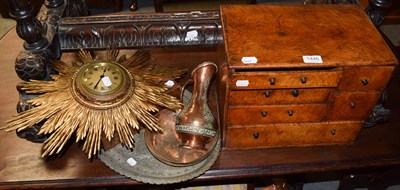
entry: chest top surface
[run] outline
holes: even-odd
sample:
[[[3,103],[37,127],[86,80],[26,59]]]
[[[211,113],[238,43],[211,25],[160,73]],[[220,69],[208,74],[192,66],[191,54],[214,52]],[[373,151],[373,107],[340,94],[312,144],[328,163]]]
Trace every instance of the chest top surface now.
[[[221,7],[221,15],[228,64],[230,68],[238,69],[287,68],[305,68],[347,66],[357,66],[392,65],[397,64],[397,60],[375,27],[361,8],[355,5],[236,5],[226,5]],[[323,63],[305,63],[304,58],[316,58],[302,56],[321,56]],[[253,57],[257,58],[257,63],[243,64],[242,57]]]

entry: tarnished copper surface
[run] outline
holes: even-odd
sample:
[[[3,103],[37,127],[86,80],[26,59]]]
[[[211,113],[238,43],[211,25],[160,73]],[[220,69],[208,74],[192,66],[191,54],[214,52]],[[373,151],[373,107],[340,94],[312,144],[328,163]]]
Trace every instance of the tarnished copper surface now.
[[[145,141],[150,151],[156,158],[165,163],[170,165],[177,166],[183,166],[192,165],[197,163],[203,160],[212,152],[214,148],[217,143],[219,137],[219,133],[217,131],[215,138],[210,142],[205,144],[205,149],[201,150],[197,149],[188,149],[183,147],[178,144],[180,144],[175,128],[177,116],[177,113],[171,111],[166,109],[163,109],[156,115],[160,122],[160,126],[164,131],[161,133],[156,133],[146,130],[145,135]]]
[[[211,62],[203,62],[193,69],[192,73],[193,83],[193,94],[189,102],[178,115],[175,128],[177,134],[179,139],[180,146],[187,149],[207,150],[206,149],[205,145],[213,140],[217,136],[218,130],[218,123],[208,104],[208,93],[211,82],[218,69],[217,65]]]

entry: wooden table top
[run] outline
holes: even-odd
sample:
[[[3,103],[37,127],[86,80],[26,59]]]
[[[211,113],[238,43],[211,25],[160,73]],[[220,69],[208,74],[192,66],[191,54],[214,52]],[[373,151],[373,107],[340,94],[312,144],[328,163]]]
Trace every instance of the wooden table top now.
[[[358,5],[343,5],[337,6],[321,5],[310,5],[306,6],[300,5],[260,5],[256,6],[246,5],[227,5],[221,6],[222,27],[224,31],[224,36],[227,46],[227,57],[230,67],[235,69],[274,68],[328,67],[343,66],[362,66],[395,65],[397,61],[393,54],[389,49],[362,7]],[[305,64],[301,55],[320,55],[323,59],[323,64]],[[241,57],[254,56],[258,59],[257,64],[242,64]]]
[[[340,170],[359,169],[373,167],[400,165],[400,118],[398,118],[400,111],[400,102],[397,98],[399,93],[400,82],[399,71],[396,72],[389,91],[389,102],[388,107],[393,111],[393,116],[390,122],[375,127],[362,130],[353,145],[286,148],[280,148],[249,150],[223,150],[215,164],[211,169],[193,181],[206,181],[282,175]],[[140,183],[118,174],[111,170],[98,159],[88,160],[78,145],[74,144],[59,158],[48,160],[40,158],[41,144],[29,142],[19,138],[12,132],[8,133],[0,131],[0,189],[13,188],[44,188],[119,185],[136,185]],[[11,30],[5,37],[0,40],[0,83],[1,87],[0,110],[0,120],[1,126],[9,118],[16,113],[16,106],[18,95],[15,86],[20,81],[14,71],[14,61],[23,44],[16,34],[15,30]],[[216,48],[216,52],[188,50],[178,53],[173,53],[169,50],[161,50],[156,59],[168,60],[172,62],[179,61],[184,62],[194,60],[199,63],[205,59],[219,61],[223,58],[223,48]]]

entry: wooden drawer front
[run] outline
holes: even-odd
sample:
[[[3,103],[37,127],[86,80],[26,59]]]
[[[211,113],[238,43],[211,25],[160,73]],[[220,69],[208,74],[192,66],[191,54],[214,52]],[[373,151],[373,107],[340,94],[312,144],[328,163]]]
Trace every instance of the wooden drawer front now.
[[[287,88],[302,88],[325,87],[336,87],[338,83],[339,79],[341,75],[341,70],[317,70],[313,71],[287,71],[265,72],[260,72],[234,73],[231,80],[231,89],[264,89]]]
[[[230,105],[259,105],[286,104],[322,103],[326,101],[333,90],[332,88],[314,88],[310,89],[296,89],[274,90],[256,90],[234,91],[230,91],[229,102]]]
[[[339,83],[338,88],[340,90],[377,90],[382,91],[386,86],[390,78],[393,71],[394,67],[390,66],[382,66],[378,67],[350,67],[343,70],[342,78]]]
[[[379,97],[380,93],[376,92],[364,92],[361,91],[357,92],[344,92],[334,93],[331,101],[327,104],[326,114],[324,114],[324,119],[329,120],[365,120],[369,114],[376,102]]]
[[[353,142],[359,131],[363,127],[363,122],[323,122],[319,123],[301,123],[279,124],[272,124],[260,126],[260,125],[255,126],[235,127],[228,128],[227,133],[225,146],[228,148],[251,148],[274,147],[299,146],[325,145],[340,144],[349,144]]]
[[[251,106],[243,107],[245,106],[230,107],[228,111],[228,123],[233,125],[254,124],[278,123],[299,122],[308,122],[317,121],[321,120],[321,116],[325,107],[325,104],[304,104],[302,105],[285,105],[263,106]]]

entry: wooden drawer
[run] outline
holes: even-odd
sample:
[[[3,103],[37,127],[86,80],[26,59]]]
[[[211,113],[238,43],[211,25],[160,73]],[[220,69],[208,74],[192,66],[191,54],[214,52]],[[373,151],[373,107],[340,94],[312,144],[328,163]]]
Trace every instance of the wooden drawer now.
[[[365,120],[375,104],[381,93],[375,92],[367,92],[359,91],[357,92],[342,92],[334,93],[330,101],[327,106],[326,113],[324,116],[324,120]]]
[[[258,125],[235,127],[228,128],[225,147],[230,148],[252,148],[275,147],[298,146],[324,145],[343,144],[349,144],[353,142],[357,134],[363,125],[363,122],[352,122],[346,121],[344,122],[332,122],[310,123],[298,123],[280,124]]]
[[[289,104],[297,104],[318,103],[322,103],[326,101],[329,97],[334,88],[313,88],[311,89],[296,89],[274,90],[276,89],[268,90],[250,90],[230,91],[229,98],[229,105],[256,105]]]
[[[282,105],[260,106],[235,106],[229,107],[228,114],[228,124],[234,125],[255,124],[277,123],[304,122],[315,122],[321,120],[321,116],[325,107],[325,104],[303,104],[299,105]]]
[[[351,143],[354,139],[386,86],[398,61],[368,17],[359,6],[318,6],[314,7],[304,6],[247,6],[231,5],[221,7],[221,15],[228,72],[224,92],[221,96],[224,100],[222,119],[225,146],[232,148],[244,148],[321,145]],[[273,27],[258,24],[261,19]],[[346,17],[334,17],[345,13]],[[250,14],[256,12],[260,14]],[[296,93],[292,94],[296,88]]]
[[[237,90],[240,89],[266,89],[289,88],[304,88],[327,87],[336,87],[341,76],[341,70],[314,70],[310,71],[286,71],[264,72],[237,72],[232,74],[231,81],[231,89]]]
[[[341,79],[337,89],[342,90],[377,90],[382,91],[386,86],[388,82],[391,77],[392,72],[394,68],[393,66],[380,66],[378,67],[350,67],[343,69],[342,79]]]

